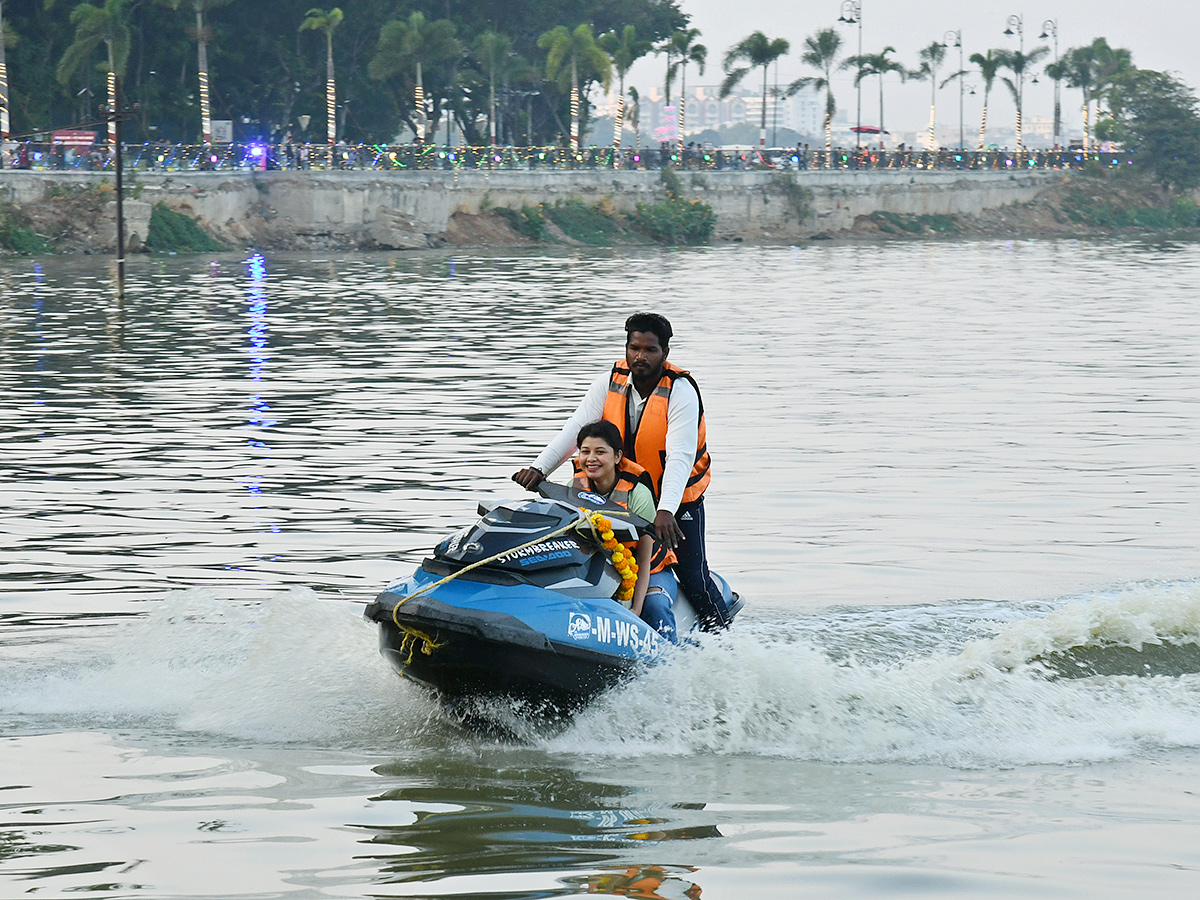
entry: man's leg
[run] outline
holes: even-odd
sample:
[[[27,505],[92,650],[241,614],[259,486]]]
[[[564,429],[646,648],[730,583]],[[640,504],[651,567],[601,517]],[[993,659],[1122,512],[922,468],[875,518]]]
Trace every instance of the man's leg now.
[[[676,516],[676,520],[685,538],[675,550],[678,561],[676,575],[698,615],[702,630],[711,631],[726,627],[732,622],[721,592],[711,577],[707,563],[705,543],[705,520],[702,496],[698,501],[681,504]]]

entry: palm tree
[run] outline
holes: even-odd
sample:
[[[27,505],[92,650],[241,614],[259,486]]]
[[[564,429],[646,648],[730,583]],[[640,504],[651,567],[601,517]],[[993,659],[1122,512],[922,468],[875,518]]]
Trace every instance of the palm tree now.
[[[211,29],[205,24],[205,14],[213,9],[229,4],[232,0],[162,0],[176,11],[186,4],[192,7],[195,17],[195,25],[194,29],[198,53],[198,79],[201,121],[201,140],[206,143],[210,142],[212,137],[209,89],[209,75],[207,51],[208,42],[211,37]]]
[[[786,39],[768,39],[762,31],[756,31],[733,46],[727,53],[724,60],[725,77],[720,88],[720,97],[727,97],[736,85],[753,68],[762,66],[763,76],[759,149],[765,151],[767,92],[767,86],[769,66],[789,51],[790,45]],[[747,63],[739,67],[738,63]]]
[[[598,38],[599,45],[609,56],[618,76],[619,88],[617,102],[617,111],[614,126],[614,151],[620,151],[622,132],[624,126],[625,94],[624,86],[626,74],[636,60],[648,54],[653,48],[652,42],[638,39],[634,25],[625,25],[620,32],[608,32]],[[632,96],[636,97],[636,91],[632,91]]]
[[[983,80],[984,94],[979,143],[977,149],[981,152],[985,148],[988,105],[990,92],[1002,63],[1001,54],[1006,51],[994,51],[990,50],[985,54],[973,53],[968,60],[976,65]]]
[[[880,111],[879,120],[880,142],[882,148],[885,131],[884,120],[884,101],[883,80],[886,75],[893,72],[899,73],[902,81],[907,79],[907,71],[902,64],[890,58],[887,54],[897,52],[893,46],[887,46],[877,53],[848,57],[840,68],[856,70],[855,81],[856,88],[864,77],[879,76],[879,97]]]
[[[1047,46],[1031,49],[1028,54],[1021,50],[1015,51],[996,51],[1001,61],[1001,67],[1007,69],[1013,73],[1012,79],[1006,76],[1002,79],[1013,97],[1016,107],[1015,131],[1017,152],[1023,151],[1022,124],[1023,90],[1024,75],[1032,66],[1051,52]]]
[[[456,27],[451,21],[444,19],[428,22],[422,13],[413,11],[406,20],[391,20],[382,27],[375,55],[368,63],[368,75],[380,81],[412,70],[415,76],[414,93],[414,110],[411,123],[418,142],[426,142],[431,139],[436,121],[429,115],[431,111],[424,92],[423,69],[425,65],[456,57],[462,48],[455,36]]]
[[[837,56],[842,44],[842,37],[834,28],[820,30],[804,40],[805,48],[801,55],[801,60],[806,64],[822,71],[823,75],[803,77],[795,81],[787,88],[789,96],[804,87],[809,87],[817,91],[823,90],[826,96],[824,124],[826,141],[826,167],[832,167],[832,147],[831,124],[836,105],[832,90],[832,72],[837,64]]]
[[[629,108],[628,120],[634,130],[635,140],[635,148],[640,147],[640,97],[636,87],[631,86],[628,91],[631,101]]]
[[[1096,127],[1095,131],[1099,131],[1101,111],[1100,106],[1101,98],[1106,97],[1110,90],[1134,69],[1130,51],[1125,48],[1112,48],[1104,38],[1095,38],[1091,46],[1095,62],[1095,70],[1096,85],[1093,93],[1096,99]]]
[[[326,105],[327,115],[327,137],[331,150],[336,141],[336,94],[333,52],[333,32],[344,19],[344,15],[341,9],[336,7],[328,11],[315,8],[309,10],[300,26],[299,31],[311,30],[323,32],[326,38],[327,54]]]
[[[939,41],[935,41],[918,52],[922,63],[917,69],[910,72],[910,77],[919,80],[928,80],[931,84],[931,108],[928,139],[928,149],[932,151],[936,146],[935,126],[936,122],[936,95],[939,85],[937,81],[937,70],[944,60],[947,46]]]
[[[66,85],[75,73],[87,65],[90,58],[102,44],[106,48],[107,58],[108,116],[108,142],[114,144],[115,140],[118,82],[123,75],[128,61],[131,42],[131,31],[128,20],[126,6],[129,0],[105,0],[102,7],[83,2],[70,13],[70,21],[76,28],[74,42],[68,46],[59,63],[56,74],[59,82]]]
[[[539,47],[547,51],[546,72],[548,78],[559,83],[560,89],[565,89],[569,79],[571,112],[571,124],[570,145],[572,150],[577,150],[580,145],[581,96],[579,86],[580,71],[599,80],[607,91],[610,83],[612,63],[605,51],[597,44],[591,24],[581,24],[572,31],[561,25],[542,34],[537,41]]]
[[[489,86],[489,99],[488,112],[490,146],[495,147],[497,143],[496,81],[509,67],[513,49],[513,42],[509,37],[490,30],[484,32],[477,37],[473,45],[472,55],[487,73]]]
[[[689,61],[698,65],[699,74],[703,74],[707,56],[707,48],[701,44],[693,43],[700,34],[699,28],[677,30],[669,37],[668,42],[672,48],[672,56],[678,56],[678,61],[668,68],[677,69],[680,75],[680,94],[678,124],[681,155],[682,156],[686,106],[686,68]],[[668,83],[673,76],[668,72]]]

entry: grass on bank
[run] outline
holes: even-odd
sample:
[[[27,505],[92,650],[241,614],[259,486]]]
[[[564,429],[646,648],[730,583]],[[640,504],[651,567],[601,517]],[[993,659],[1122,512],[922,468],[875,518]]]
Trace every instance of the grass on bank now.
[[[145,242],[147,249],[160,252],[211,252],[229,249],[205,233],[194,220],[184,214],[173,211],[161,200],[152,209],[147,238]]]
[[[650,203],[639,203],[634,213],[627,215],[616,210],[610,199],[591,205],[577,199],[561,200],[552,205],[525,206],[519,209],[492,206],[490,202],[483,204],[482,211],[499,216],[517,233],[539,242],[549,242],[555,240],[550,225],[571,241],[592,246],[601,246],[649,240],[666,245],[703,244],[710,240],[715,229],[716,215],[708,204],[684,198],[681,183],[676,173],[669,169],[662,172],[665,199]]]
[[[16,211],[0,207],[0,249],[23,255],[39,255],[48,252],[50,243],[46,237],[35,232],[23,218]]]

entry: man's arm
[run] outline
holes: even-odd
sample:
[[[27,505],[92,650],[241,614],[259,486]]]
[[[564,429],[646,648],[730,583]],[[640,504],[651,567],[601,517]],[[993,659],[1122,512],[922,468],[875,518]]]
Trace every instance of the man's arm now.
[[[666,457],[655,525],[658,539],[673,549],[683,540],[683,535],[674,517],[680,504],[694,463],[699,430],[699,398],[691,383],[683,378],[677,378],[673,384],[668,408],[665,447]]]
[[[560,431],[544,448],[531,466],[523,469],[513,475],[512,480],[531,491],[536,490],[538,484],[574,453],[576,446],[576,438],[581,427],[602,417],[611,373],[605,372],[592,383],[576,410],[569,418]]]

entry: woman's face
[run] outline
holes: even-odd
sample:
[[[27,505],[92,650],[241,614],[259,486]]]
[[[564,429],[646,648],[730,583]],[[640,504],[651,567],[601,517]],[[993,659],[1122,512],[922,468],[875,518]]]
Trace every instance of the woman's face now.
[[[615,477],[615,470],[621,454],[602,439],[597,437],[588,437],[583,440],[579,448],[579,458],[584,471],[592,481],[603,484]]]

